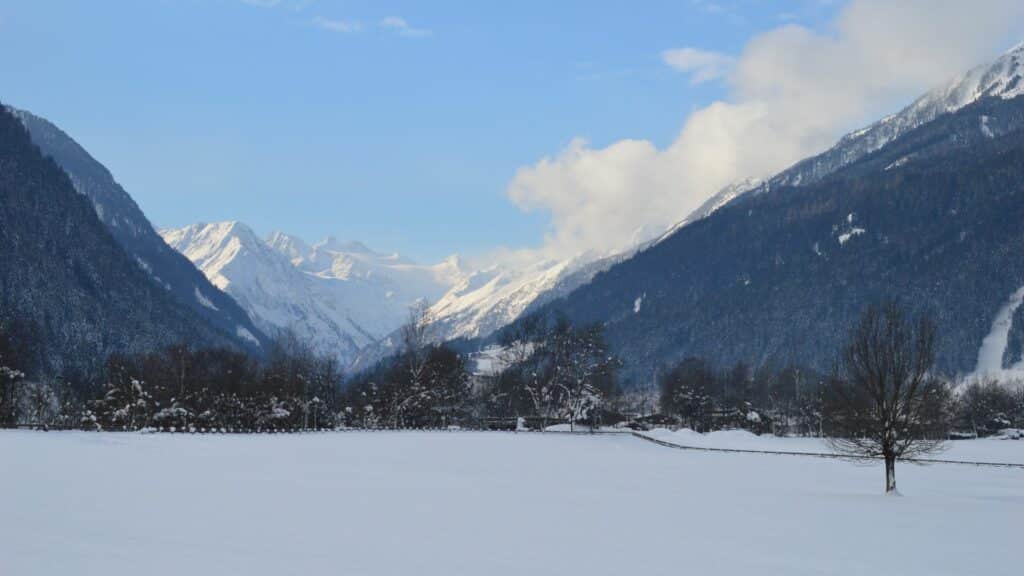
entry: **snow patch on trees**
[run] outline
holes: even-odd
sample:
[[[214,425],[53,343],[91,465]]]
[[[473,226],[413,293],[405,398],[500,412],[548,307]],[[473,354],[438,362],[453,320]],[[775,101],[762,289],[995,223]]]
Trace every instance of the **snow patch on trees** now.
[[[251,331],[240,325],[236,329],[236,334],[240,337],[244,339],[258,344],[258,339],[253,335]]]
[[[215,311],[219,311],[219,308],[208,298],[204,295],[202,293],[198,287],[195,287],[195,297],[198,302],[203,306],[207,308]]]
[[[905,164],[909,161],[910,157],[908,154],[908,156],[904,156],[888,164],[884,169],[884,171],[888,171],[899,167]]]
[[[987,138],[991,139],[995,137],[993,132],[989,125],[989,116],[983,114],[980,118],[980,129],[983,135]]]
[[[854,227],[847,232],[843,233],[838,236],[838,241],[840,245],[844,245],[852,238],[856,236],[864,234],[867,231],[863,228],[858,227]]]

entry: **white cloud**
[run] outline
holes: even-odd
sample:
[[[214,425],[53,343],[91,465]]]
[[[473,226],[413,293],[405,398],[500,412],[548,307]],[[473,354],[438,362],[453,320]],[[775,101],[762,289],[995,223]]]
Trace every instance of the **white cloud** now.
[[[678,49],[667,50],[662,53],[662,60],[671,67],[691,74],[691,84],[699,84],[725,76],[733,66],[735,59],[724,54],[687,47]]]
[[[740,178],[771,175],[804,157],[826,149],[843,132],[874,119],[978,63],[990,59],[1011,43],[1009,35],[1023,33],[1024,4],[1017,0],[991,0],[982,7],[957,0],[851,0],[822,32],[790,24],[751,38],[724,77],[731,96],[694,112],[685,122],[674,142],[662,150],[645,140],[625,140],[597,149],[576,138],[560,154],[519,169],[507,189],[508,198],[525,211],[542,210],[551,214],[551,227],[544,250],[545,256],[568,256],[584,250],[608,251],[625,248],[641,229],[658,230],[677,222],[722,187]],[[693,64],[692,52],[686,70],[705,77],[717,68]]]
[[[395,16],[389,16],[379,20],[379,26],[384,29],[389,30],[401,36],[408,37],[428,37],[433,35],[433,30],[422,28],[416,28],[409,25],[407,21],[403,18]]]
[[[313,19],[314,25],[322,29],[333,32],[344,33],[351,33],[358,32],[362,29],[362,25],[358,20],[329,19],[318,16]]]

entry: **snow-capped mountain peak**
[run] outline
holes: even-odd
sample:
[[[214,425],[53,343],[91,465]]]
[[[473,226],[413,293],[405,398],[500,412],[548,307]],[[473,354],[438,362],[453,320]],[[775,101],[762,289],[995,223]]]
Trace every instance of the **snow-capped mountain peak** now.
[[[364,244],[358,241],[341,241],[333,236],[328,236],[313,245],[313,251],[324,251],[363,254],[376,254],[371,249]]]
[[[731,184],[712,197],[685,219],[667,232],[662,239],[689,223],[704,217],[748,192],[755,194],[769,190],[775,186],[805,186],[816,182],[843,167],[853,163],[878,150],[900,136],[945,114],[957,111],[985,97],[1009,99],[1024,95],[1024,42],[1015,46],[990,63],[979,66],[922,95],[902,110],[865,127],[846,134],[833,146],[824,152],[801,161],[765,181],[756,179],[742,180]]]
[[[744,178],[731,183],[707,200],[685,218],[671,227],[657,238],[654,243],[659,242],[684,226],[708,216],[741,195],[757,188],[764,182],[761,178]]]
[[[278,231],[274,231],[265,238],[266,244],[276,251],[280,253],[293,262],[297,259],[302,259],[311,252],[312,248],[301,239],[297,237]]]
[[[1010,99],[1024,94],[1024,43],[1020,43],[1006,52],[992,63],[980,66],[955,79],[945,86],[922,97],[915,105],[920,107],[932,102],[941,103],[947,112],[955,111],[983,97],[998,97],[1004,99]]]
[[[286,284],[288,263],[259,238],[253,230],[243,223],[232,221],[213,223],[199,223],[176,229],[162,229],[160,233],[168,245],[182,253],[198,267],[213,284],[232,295],[259,325],[253,313],[252,304],[245,301],[247,295],[240,293],[239,282],[246,283],[253,278],[249,274],[259,273],[264,279]]]
[[[450,258],[435,265],[419,265],[397,254],[380,254],[361,243],[327,238],[310,246],[300,238],[276,231],[262,240],[250,227],[238,222],[201,223],[161,232],[167,243],[193,261],[213,283],[233,296],[261,329],[270,334],[291,328],[321,351],[335,354],[344,362],[351,361],[361,349],[387,336],[407,320],[409,307],[420,298],[434,302],[463,278],[464,273],[457,258]]]
[[[1011,49],[989,64],[979,66],[926,93],[898,113],[886,117],[868,126],[845,135],[831,148],[823,153],[800,162],[772,178],[756,190],[764,190],[776,185],[806,185],[817,181],[842,167],[850,164],[879,149],[900,136],[944,114],[954,112],[984,97],[1010,99],[1024,94],[1024,43]]]

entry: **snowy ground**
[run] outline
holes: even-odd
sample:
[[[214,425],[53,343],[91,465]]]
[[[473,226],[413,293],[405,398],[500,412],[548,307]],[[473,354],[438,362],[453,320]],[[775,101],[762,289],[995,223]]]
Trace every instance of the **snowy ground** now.
[[[666,429],[656,429],[642,433],[648,437],[683,446],[703,448],[773,451],[799,453],[833,453],[829,445],[817,438],[759,436],[743,430],[718,431],[703,434],[687,429],[673,431]],[[922,457],[932,459],[974,462],[993,462],[1019,464],[1024,465],[1024,440],[1015,440],[992,437],[978,440],[962,440],[947,442],[941,451]]]
[[[674,574],[1020,574],[1024,510],[1024,471],[953,465],[900,466],[896,472],[903,497],[883,497],[881,469],[825,459],[672,450],[628,436],[488,433],[341,433],[265,436],[191,436],[0,431],[0,495],[0,575],[326,574],[349,575]],[[983,449],[1010,462],[1024,450],[1023,442],[1006,441]]]

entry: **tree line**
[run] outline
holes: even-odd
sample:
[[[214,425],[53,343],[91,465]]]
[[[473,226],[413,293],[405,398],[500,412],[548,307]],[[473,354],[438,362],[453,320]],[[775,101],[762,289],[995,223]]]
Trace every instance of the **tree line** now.
[[[258,431],[304,430],[342,427],[375,428],[513,427],[522,420],[535,429],[563,422],[571,427],[631,421],[634,426],[685,426],[701,432],[737,428],[779,435],[823,436],[836,433],[836,395],[851,378],[817,372],[794,365],[735,365],[721,369],[700,358],[687,358],[659,372],[655,398],[650,390],[623,390],[618,380],[619,360],[609,351],[600,326],[575,326],[562,319],[547,324],[538,318],[528,318],[505,331],[490,358],[491,370],[473,370],[470,360],[447,345],[431,342],[425,308],[416,308],[403,328],[398,354],[347,380],[332,356],[320,354],[288,330],[281,334],[262,361],[229,349],[193,349],[181,344],[148,354],[109,356],[99,376],[89,378],[71,372],[48,378],[27,378],[33,353],[30,328],[13,323],[0,324],[0,426],[31,424],[60,428]],[[928,372],[930,391],[944,396],[946,433],[984,437],[1005,428],[1024,428],[1024,387],[1013,388],[985,378],[963,385],[958,394],[950,393],[950,383]],[[840,352],[840,366],[852,364],[849,349]],[[894,311],[875,311],[868,315],[880,322]]]
[[[847,385],[857,376],[863,379],[863,367],[854,372],[849,342],[839,353],[837,369],[830,373],[823,373],[793,365],[776,366],[769,362],[755,369],[744,363],[718,369],[702,358],[689,357],[661,372],[658,377],[660,414],[646,419],[653,425],[683,426],[699,432],[727,429],[743,429],[759,434],[823,437],[840,433],[836,421],[840,406],[858,399],[851,395]],[[953,438],[987,437],[1009,428],[1024,429],[1024,382],[999,381],[989,375],[957,381],[932,372],[930,364],[919,369],[927,381],[924,392],[937,397],[935,404],[942,406],[941,436]],[[903,310],[889,306],[868,309],[861,323],[870,318],[873,326],[886,321],[908,323]],[[852,330],[851,340],[857,341],[863,355],[882,345],[878,342],[865,344],[864,327],[859,325]],[[900,338],[912,340],[913,331],[904,325]],[[893,385],[903,377],[903,373],[892,376],[885,386]],[[933,342],[920,343],[934,355]],[[891,342],[886,355],[895,355]]]
[[[45,379],[25,377],[33,354],[32,330],[16,323],[0,322],[0,428],[22,425],[100,430],[267,432],[353,428],[522,428],[526,422],[539,430],[556,423],[592,427],[604,424],[625,424],[633,427],[686,426],[700,432],[740,428],[763,434],[823,436],[839,454],[857,458],[884,459],[887,491],[895,491],[895,462],[931,453],[952,436],[986,436],[1007,428],[1024,428],[1024,386],[1008,386],[990,379],[973,380],[954,392],[951,382],[934,372],[936,328],[927,315],[912,320],[897,303],[867,307],[837,356],[836,367],[826,375],[792,366],[752,368],[743,362],[722,370],[699,358],[686,358],[660,374],[657,413],[645,414],[653,404],[642,394],[622,393],[618,381],[619,360],[610,352],[600,325],[576,326],[562,319],[547,323],[538,317],[528,318],[502,333],[500,345],[490,351],[490,370],[472,370],[464,354],[431,340],[425,307],[416,307],[403,328],[399,353],[346,382],[335,357],[318,353],[288,330],[282,333],[261,362],[232,349],[192,349],[184,344],[145,354],[109,356],[98,382],[65,374]]]
[[[912,318],[895,302],[867,307],[838,353],[834,371],[808,379],[815,384],[801,387],[804,382],[797,370],[786,370],[776,377],[748,377],[751,373],[740,365],[723,374],[717,374],[700,360],[688,359],[670,371],[663,383],[661,393],[662,407],[697,429],[715,427],[716,421],[727,426],[746,425],[764,428],[767,418],[773,425],[780,420],[785,430],[809,431],[825,438],[837,454],[858,459],[878,459],[884,461],[886,493],[896,492],[895,467],[898,460],[914,460],[937,451],[957,430],[979,436],[1014,426],[1024,426],[1024,386],[1006,387],[992,381],[973,381],[955,394],[950,382],[934,372],[937,330],[929,315]]]
[[[193,349],[182,343],[156,352],[132,355],[111,355],[95,377],[72,373],[29,380],[23,371],[12,367],[17,365],[10,337],[0,331],[0,426],[8,427],[26,423],[37,427],[74,428],[122,431],[148,429],[175,431],[218,431],[247,432],[332,428],[335,424],[342,373],[335,358],[314,353],[312,348],[289,332],[280,335],[262,362],[233,349]]]
[[[496,360],[504,369],[490,374],[474,374],[466,356],[429,338],[425,307],[415,307],[403,329],[399,352],[368,370],[346,379],[332,355],[319,354],[289,330],[280,334],[265,358],[259,361],[239,351],[224,349],[194,349],[180,344],[152,353],[109,356],[98,376],[91,378],[69,373],[54,377],[27,379],[17,360],[21,355],[6,332],[0,330],[0,426],[30,425],[40,427],[124,431],[131,430],[257,432],[358,428],[517,428],[528,422],[537,429],[558,423],[595,425],[616,394],[615,371],[620,363],[609,353],[599,327],[577,328],[562,320],[551,326],[532,325],[528,340],[509,341]]]
[[[576,327],[561,319],[548,327],[535,320],[524,323],[519,332],[510,332],[489,361],[501,368],[481,371],[467,367],[467,359],[443,344],[431,344],[426,331],[429,324],[421,309],[403,329],[402,352],[391,360],[380,364],[373,370],[354,379],[343,393],[346,424],[359,427],[430,427],[467,426],[477,428],[501,428],[522,427],[527,419],[532,427],[543,429],[549,424],[566,423],[572,428],[582,424],[592,426],[598,424],[602,412],[616,396],[616,370],[619,364],[609,351],[599,326]]]

